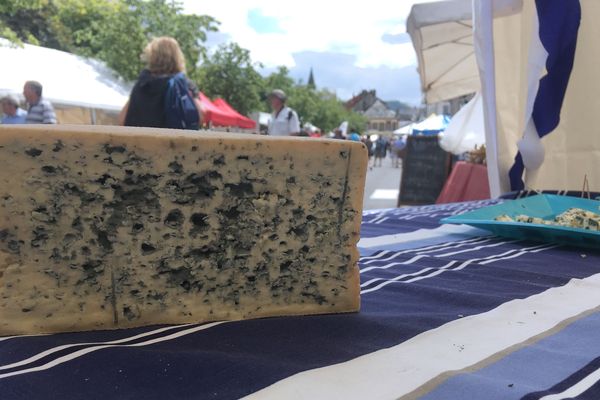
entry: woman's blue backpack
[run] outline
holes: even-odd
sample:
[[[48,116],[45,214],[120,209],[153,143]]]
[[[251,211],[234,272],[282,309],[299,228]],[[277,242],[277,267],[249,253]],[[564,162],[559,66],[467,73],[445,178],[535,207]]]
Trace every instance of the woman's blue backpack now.
[[[178,73],[169,79],[165,100],[165,107],[166,125],[168,128],[179,129],[198,130],[200,127],[200,117],[189,88],[187,79],[183,73]]]

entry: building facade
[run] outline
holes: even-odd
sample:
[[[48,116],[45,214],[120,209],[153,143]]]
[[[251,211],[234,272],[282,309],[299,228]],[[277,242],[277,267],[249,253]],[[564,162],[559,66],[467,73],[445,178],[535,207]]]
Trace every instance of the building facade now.
[[[401,126],[398,110],[395,110],[384,101],[378,98],[375,90],[363,90],[361,93],[355,96],[346,103],[346,108],[365,116],[368,120],[365,130],[369,133],[390,133],[397,129]]]

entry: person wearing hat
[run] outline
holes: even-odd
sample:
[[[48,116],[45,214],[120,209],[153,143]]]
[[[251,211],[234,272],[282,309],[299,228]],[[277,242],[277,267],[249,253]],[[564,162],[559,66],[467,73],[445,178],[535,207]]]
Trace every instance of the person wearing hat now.
[[[26,122],[27,112],[19,107],[19,102],[18,98],[14,95],[9,94],[0,99],[0,104],[1,102],[3,116],[1,122],[3,124],[25,124]]]
[[[273,112],[269,125],[269,129],[268,131],[269,135],[278,136],[296,136],[300,134],[300,125],[297,113],[293,110],[285,105],[286,99],[286,93],[279,89],[275,89],[269,94],[269,98]]]

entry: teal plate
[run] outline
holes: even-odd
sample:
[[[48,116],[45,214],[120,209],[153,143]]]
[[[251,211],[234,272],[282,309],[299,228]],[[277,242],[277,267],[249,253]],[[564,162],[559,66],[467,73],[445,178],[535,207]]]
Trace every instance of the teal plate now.
[[[496,217],[504,214],[514,218],[518,215],[524,215],[546,219],[552,219],[570,208],[580,208],[600,214],[600,201],[572,197],[552,195],[538,195],[521,199],[508,201],[497,205],[486,207],[460,215],[442,219],[441,223],[460,224],[465,224],[490,231],[499,236],[523,240],[528,240],[563,244],[573,246],[600,249],[600,231],[593,231],[577,228],[516,222],[505,222],[495,221]]]

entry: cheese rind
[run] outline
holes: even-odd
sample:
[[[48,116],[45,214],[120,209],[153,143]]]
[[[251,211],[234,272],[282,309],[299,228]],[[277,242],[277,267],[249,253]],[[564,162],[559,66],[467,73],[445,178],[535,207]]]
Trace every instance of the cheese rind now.
[[[144,129],[63,127],[0,127],[0,331],[0,335],[98,329],[274,316],[357,311],[359,307],[358,243],[367,157],[363,145],[349,142],[223,134]]]

